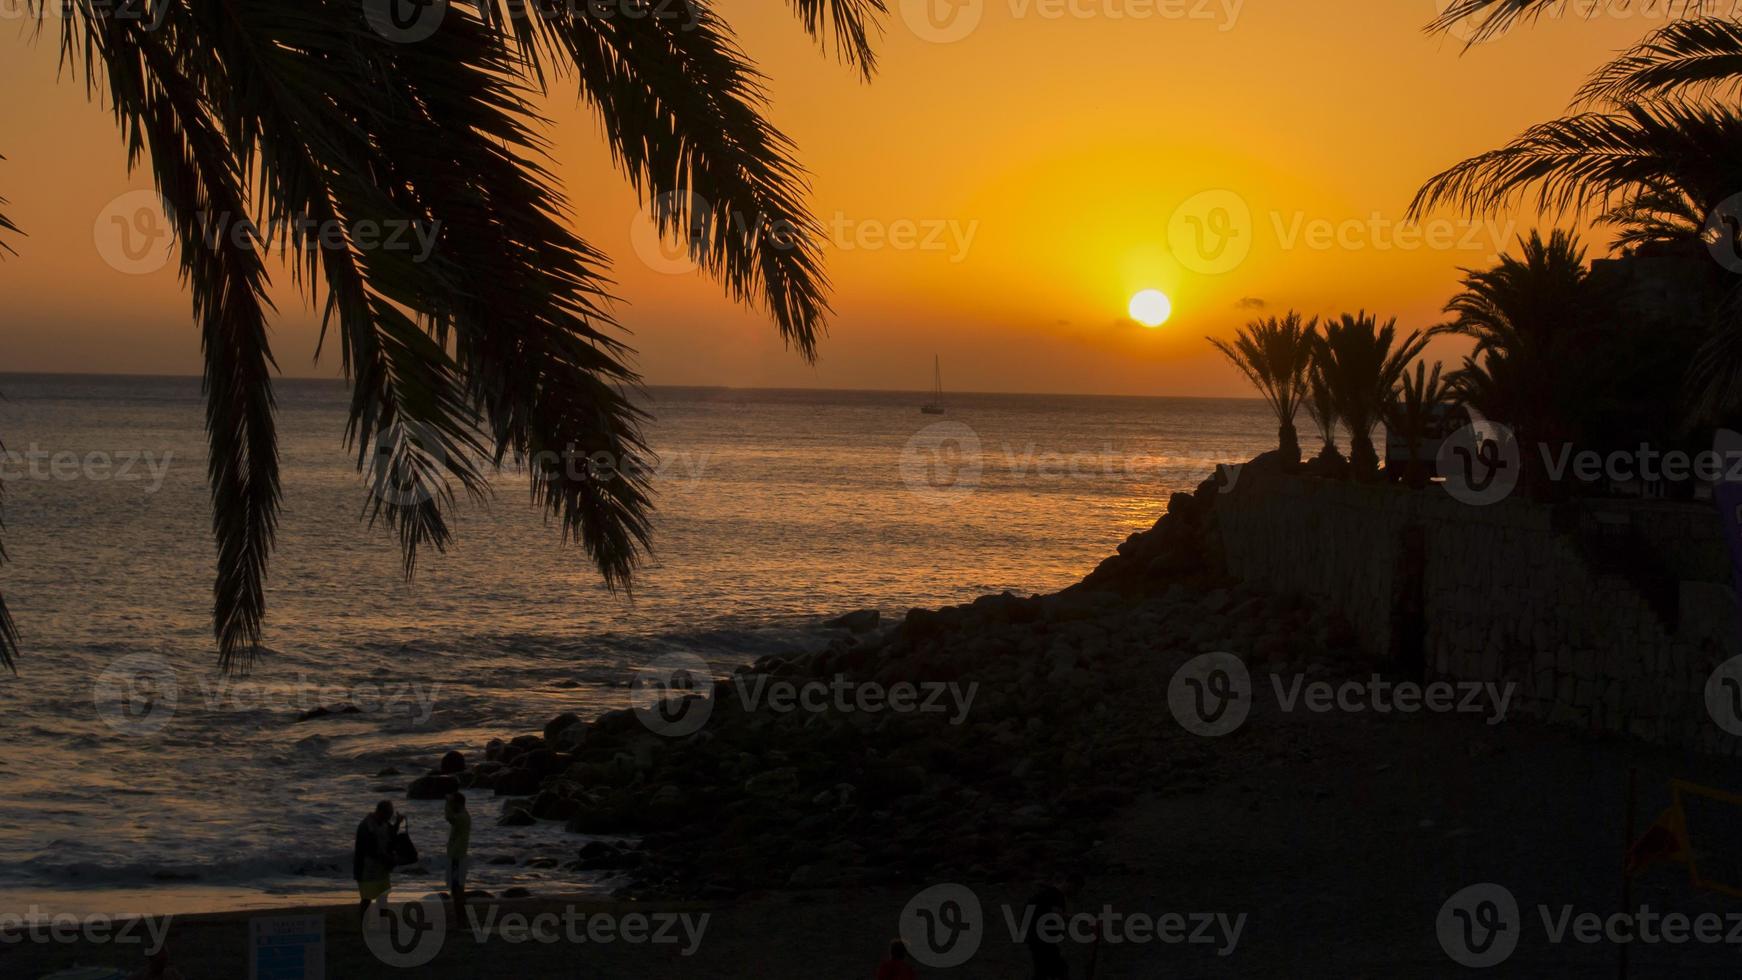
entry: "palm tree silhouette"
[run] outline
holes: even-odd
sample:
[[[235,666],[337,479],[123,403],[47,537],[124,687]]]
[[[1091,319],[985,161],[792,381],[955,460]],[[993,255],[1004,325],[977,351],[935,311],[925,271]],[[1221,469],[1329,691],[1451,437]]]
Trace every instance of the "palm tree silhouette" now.
[[[1338,470],[1344,462],[1335,445],[1335,431],[1337,423],[1335,400],[1322,371],[1316,370],[1309,365],[1306,395],[1304,405],[1320,437],[1322,445],[1317,458],[1322,467],[1332,471]]]
[[[398,534],[408,575],[421,547],[450,543],[446,514],[456,492],[485,496],[487,473],[507,462],[606,455],[618,463],[610,480],[563,465],[531,465],[532,501],[586,550],[611,588],[627,588],[649,542],[650,501],[641,413],[629,399],[639,381],[611,313],[607,258],[572,230],[570,208],[547,165],[544,125],[529,100],[552,79],[571,80],[595,109],[616,161],[666,234],[681,234],[693,259],[739,300],[761,308],[800,355],[812,359],[829,313],[820,228],[802,201],[809,188],[789,140],[766,120],[763,81],[726,24],[702,3],[681,4],[683,17],[594,15],[587,5],[460,0],[425,6],[442,18],[429,36],[404,44],[379,29],[378,0],[260,0],[154,4],[147,24],[135,5],[79,0],[27,0],[36,14],[59,10],[63,59],[109,102],[133,163],[148,168],[169,218],[202,343],[213,526],[219,556],[213,626],[223,667],[247,667],[260,646],[266,572],[281,506],[264,246],[285,246],[296,283],[323,306],[323,342],[335,342],[353,396],[344,439],[376,491],[366,513]],[[805,31],[869,79],[884,0],[789,0]],[[363,223],[439,228],[439,247],[426,261],[346,235],[336,245],[310,230],[354,228]],[[14,665],[18,635],[0,605],[0,663]]]
[[[1384,405],[1384,420],[1389,432],[1401,435],[1407,443],[1408,457],[1402,477],[1410,487],[1420,488],[1428,484],[1428,469],[1419,457],[1429,428],[1435,421],[1434,410],[1444,398],[1445,390],[1441,377],[1442,365],[1436,361],[1430,374],[1426,372],[1426,363],[1417,360],[1412,374],[1405,372]]]
[[[1442,201],[1491,212],[1531,185],[1538,188],[1537,203],[1545,210],[1565,211],[1597,206],[1602,220],[1619,228],[1615,246],[1633,254],[1694,254],[1709,247],[1728,268],[1742,261],[1742,221],[1738,217],[1736,168],[1742,157],[1742,121],[1732,104],[1742,85],[1742,24],[1733,16],[1712,16],[1698,4],[1689,4],[1688,16],[1669,22],[1593,73],[1574,99],[1575,114],[1533,127],[1502,148],[1467,160],[1433,178],[1416,196],[1412,217]],[[1712,312],[1708,337],[1687,366],[1686,388],[1694,418],[1714,419],[1742,404],[1742,287],[1733,286]],[[1558,0],[1455,0],[1428,29],[1439,33],[1467,21],[1472,44],[1558,8]]]
[[[1473,338],[1476,347],[1463,366],[1447,379],[1460,401],[1477,408],[1483,416],[1511,425],[1522,445],[1565,442],[1579,437],[1576,409],[1602,396],[1590,350],[1598,345],[1593,334],[1609,304],[1603,292],[1590,281],[1584,249],[1575,235],[1556,229],[1546,241],[1538,231],[1519,239],[1519,255],[1506,254],[1491,269],[1463,269],[1462,288],[1444,307],[1453,319],[1430,330],[1428,335],[1452,334]],[[1543,475],[1532,468],[1542,454],[1526,451],[1525,479]]]
[[[1239,330],[1233,343],[1214,338],[1205,338],[1250,380],[1273,411],[1279,423],[1279,448],[1284,460],[1292,464],[1299,462],[1301,454],[1294,419],[1306,390],[1313,343],[1317,328],[1317,318],[1306,322],[1298,312],[1290,311],[1284,316],[1252,321]]]
[[[1377,473],[1378,459],[1372,441],[1372,431],[1410,361],[1418,355],[1427,342],[1421,331],[1413,331],[1399,341],[1394,318],[1382,324],[1363,311],[1327,321],[1315,344],[1312,370],[1328,393],[1336,413],[1350,435],[1350,464],[1356,478],[1370,478]]]

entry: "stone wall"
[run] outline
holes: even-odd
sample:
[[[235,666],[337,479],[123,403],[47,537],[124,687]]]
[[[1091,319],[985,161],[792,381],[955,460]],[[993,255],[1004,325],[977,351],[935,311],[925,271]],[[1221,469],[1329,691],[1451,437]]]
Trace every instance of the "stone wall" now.
[[[1249,471],[1215,500],[1216,529],[1229,571],[1260,589],[1306,595],[1338,607],[1351,622],[1363,649],[1408,667],[1413,650],[1426,677],[1515,682],[1517,708],[1550,720],[1728,755],[1738,754],[1742,741],[1718,728],[1706,709],[1704,689],[1714,667],[1742,651],[1742,631],[1716,512],[1709,503],[1594,500],[1551,506],[1514,498],[1482,508],[1461,503],[1436,486],[1417,491],[1388,484],[1361,484]]]

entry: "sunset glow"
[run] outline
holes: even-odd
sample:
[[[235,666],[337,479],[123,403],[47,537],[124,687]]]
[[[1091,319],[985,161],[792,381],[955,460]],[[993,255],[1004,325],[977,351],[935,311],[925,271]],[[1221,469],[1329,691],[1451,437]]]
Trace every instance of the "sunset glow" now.
[[[593,114],[567,85],[554,85],[540,107],[551,120],[552,170],[571,191],[575,227],[612,260],[618,313],[649,383],[904,389],[926,379],[932,351],[942,356],[953,389],[1232,396],[1246,391],[1244,380],[1203,345],[1204,335],[1231,336],[1258,305],[1325,313],[1358,298],[1412,326],[1434,323],[1463,266],[1479,265],[1536,222],[1530,214],[1474,224],[1449,211],[1412,239],[1400,221],[1411,196],[1428,176],[1564,109],[1582,73],[1640,35],[1639,20],[1562,21],[1464,53],[1456,39],[1423,34],[1434,3],[1370,4],[1321,1],[1246,6],[1222,19],[1022,16],[996,3],[960,38],[925,37],[894,5],[873,82],[821,59],[784,4],[746,5],[732,22],[769,77],[772,119],[796,142],[822,235],[834,313],[819,363],[793,358],[761,313],[739,306],[708,277],[636,248],[639,201],[616,171]],[[10,139],[0,150],[0,193],[28,238],[2,267],[13,318],[34,325],[9,349],[8,370],[199,373],[199,341],[174,262],[146,272],[117,272],[92,246],[93,228],[116,197],[151,185],[147,173],[130,176],[111,116],[58,74],[52,32],[34,45],[13,39],[0,78],[14,97],[0,111],[5,133],[54,132],[55,140]],[[335,350],[314,361],[321,312],[298,297],[289,270],[274,263],[274,350],[285,375],[337,377]],[[1176,307],[1165,332],[1126,332],[1120,300],[1149,287],[1165,291]],[[1093,97],[1155,86],[1192,88],[1192,96],[1164,106]],[[1324,63],[1361,63],[1361,73],[1320,78]],[[1046,73],[1010,73],[1017,64],[1046,64]]]

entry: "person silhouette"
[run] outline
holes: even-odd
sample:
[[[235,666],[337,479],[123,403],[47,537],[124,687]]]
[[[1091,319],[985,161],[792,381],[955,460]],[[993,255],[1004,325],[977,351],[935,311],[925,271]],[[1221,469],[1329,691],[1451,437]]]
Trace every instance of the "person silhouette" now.
[[[451,903],[453,921],[457,926],[463,919],[464,914],[466,881],[469,869],[469,845],[472,823],[464,794],[456,791],[448,795],[444,812],[444,816],[450,827],[447,849],[447,882]]]
[[[917,974],[910,961],[908,951],[903,941],[899,939],[891,940],[886,958],[881,962],[875,974],[874,980],[917,980]]]
[[[357,882],[360,896],[359,921],[363,920],[371,903],[391,889],[392,843],[399,827],[403,822],[403,816],[395,817],[393,803],[383,800],[359,824],[356,831],[353,858],[354,878]]]
[[[1084,880],[1081,874],[1073,874],[1043,884],[1028,902],[1029,926],[1023,940],[1030,951],[1033,980],[1069,980],[1069,970],[1062,948],[1062,931],[1069,901],[1080,890]]]

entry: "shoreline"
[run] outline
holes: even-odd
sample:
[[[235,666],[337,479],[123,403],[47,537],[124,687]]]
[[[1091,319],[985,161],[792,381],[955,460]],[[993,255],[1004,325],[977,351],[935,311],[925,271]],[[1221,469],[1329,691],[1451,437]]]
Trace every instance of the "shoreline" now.
[[[997,930],[1023,908],[1035,882],[1069,870],[1087,874],[1086,907],[1249,917],[1218,949],[1184,943],[1069,950],[1077,971],[1093,955],[1103,977],[1297,975],[1306,962],[1346,975],[1442,976],[1451,966],[1435,936],[1436,912],[1465,884],[1499,882],[1527,907],[1613,913],[1625,825],[1661,810],[1672,777],[1722,786],[1734,779],[1731,761],[1504,711],[1412,713],[1304,709],[1285,692],[1399,675],[1361,648],[1340,613],[1299,597],[1269,595],[1230,581],[1205,551],[1218,481],[1176,497],[1152,529],[1134,535],[1080,583],[1048,596],[990,595],[956,607],[911,611],[893,628],[853,612],[823,649],[757,660],[716,685],[713,709],[694,732],[654,732],[633,709],[551,719],[539,733],[502,741],[459,773],[418,778],[427,793],[464,783],[476,821],[497,801],[504,821],[564,822],[575,832],[576,861],[608,876],[612,896],[558,894],[484,900],[479,906],[538,914],[707,912],[709,931],[689,956],[668,947],[516,943],[499,936],[450,941],[425,975],[467,978],[507,954],[518,971],[564,969],[580,954],[603,976],[696,977],[857,975],[868,972],[914,902],[939,884],[968,889],[985,908],[986,946],[952,976],[1021,976],[1027,953]],[[838,677],[882,684],[980,685],[962,725],[938,716],[747,708],[739,693],[760,684],[812,684]],[[239,963],[249,919],[282,912],[325,916],[332,976],[376,975],[346,903],[177,916],[175,937],[190,935],[219,977]],[[1229,732],[1188,731],[1167,695],[1177,669],[1212,650],[1242,650],[1256,680],[1249,719]],[[1610,969],[1616,950],[1600,943],[1570,947],[1530,934],[1509,965],[1525,972]],[[1634,881],[1634,903],[1690,915],[1723,912],[1721,898],[1689,890],[1679,869],[1661,868]],[[1639,976],[1733,962],[1733,947],[1632,949]],[[0,970],[70,965],[74,949],[0,945]],[[1628,773],[1637,773],[1638,803],[1627,815]],[[635,835],[612,846],[587,837]]]

